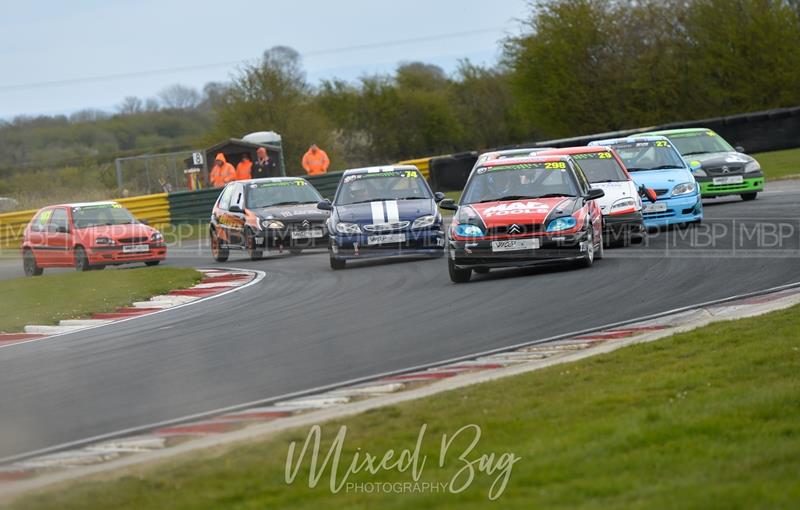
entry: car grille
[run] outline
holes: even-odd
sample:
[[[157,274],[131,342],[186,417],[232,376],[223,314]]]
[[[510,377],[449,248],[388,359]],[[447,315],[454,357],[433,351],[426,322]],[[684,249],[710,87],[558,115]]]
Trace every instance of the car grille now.
[[[705,168],[704,169],[709,176],[718,176],[737,175],[743,173],[743,165],[739,164],[730,164],[728,165]]]
[[[322,229],[324,225],[324,222],[316,222],[305,220],[303,221],[289,224],[289,228],[292,230],[299,231],[311,230]]]
[[[669,189],[654,189],[655,192],[657,196],[661,196],[665,195],[669,193]]]
[[[509,229],[514,225],[507,225],[495,227],[488,229],[488,235],[492,236],[521,235],[541,232],[544,230],[542,224],[513,224],[518,227],[518,231],[509,232]]]
[[[131,237],[127,238],[122,238],[118,239],[118,242],[125,244],[136,243],[144,243],[148,241],[150,239],[147,237]]]
[[[398,221],[400,222],[395,222],[375,224],[368,224],[363,226],[363,230],[371,232],[387,232],[407,229],[410,224],[410,221]]]

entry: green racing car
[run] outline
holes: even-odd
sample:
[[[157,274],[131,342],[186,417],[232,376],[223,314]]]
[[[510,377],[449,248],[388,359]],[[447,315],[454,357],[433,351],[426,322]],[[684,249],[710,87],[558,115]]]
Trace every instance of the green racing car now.
[[[743,153],[742,147],[734,148],[714,131],[706,128],[685,128],[644,133],[644,135],[661,135],[667,137],[681,154],[690,167],[694,176],[700,187],[702,198],[714,198],[719,196],[740,195],[743,200],[754,200],[758,192],[764,189],[764,175],[757,160]]]

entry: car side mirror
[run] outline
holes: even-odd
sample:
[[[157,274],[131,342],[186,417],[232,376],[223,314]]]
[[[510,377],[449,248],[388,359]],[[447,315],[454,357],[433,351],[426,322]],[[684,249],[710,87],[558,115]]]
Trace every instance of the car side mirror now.
[[[317,208],[321,210],[332,211],[333,209],[332,205],[330,201],[330,200],[325,199],[317,203]]]
[[[436,203],[440,202],[445,199],[445,194],[441,192],[435,192],[434,195],[434,199]]]
[[[595,188],[590,188],[588,192],[585,196],[586,201],[587,200],[595,200],[601,198],[605,196],[604,190]]]
[[[742,153],[746,153],[745,148],[741,146],[737,146],[735,147],[734,147],[737,152]]]
[[[438,204],[441,209],[454,211],[458,210],[458,206],[453,199],[445,198],[443,198]]]
[[[646,199],[652,203],[655,203],[657,200],[657,195],[654,189],[645,187],[643,184],[638,190],[641,197]]]
[[[240,206],[236,205],[230,205],[229,207],[229,211],[235,213],[241,213],[245,212],[243,210]]]

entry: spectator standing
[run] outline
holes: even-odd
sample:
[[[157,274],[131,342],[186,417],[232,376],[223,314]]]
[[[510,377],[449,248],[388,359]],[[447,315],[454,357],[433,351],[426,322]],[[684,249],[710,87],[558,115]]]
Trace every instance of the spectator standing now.
[[[326,173],[330,164],[329,158],[325,151],[319,148],[316,144],[312,144],[308,150],[304,155],[302,159],[302,165],[309,176],[322,175]]]
[[[243,154],[236,168],[236,180],[247,180],[252,178],[251,176],[252,162],[250,158],[249,154]]]
[[[209,175],[209,180],[214,188],[221,188],[226,184],[236,179],[236,171],[233,166],[227,162],[223,153],[218,153],[215,158],[214,165]]]
[[[269,156],[265,148],[261,147],[257,149],[257,160],[253,163],[251,172],[252,178],[278,177],[277,168],[275,163]]]

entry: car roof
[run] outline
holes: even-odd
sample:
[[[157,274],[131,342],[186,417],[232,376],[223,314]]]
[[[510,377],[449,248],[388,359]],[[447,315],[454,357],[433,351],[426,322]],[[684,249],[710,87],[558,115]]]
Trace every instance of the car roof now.
[[[76,203],[69,203],[49,205],[41,208],[43,209],[53,207],[66,207],[70,208],[103,205],[111,205],[120,204],[118,202],[109,200],[109,201],[82,202]]]
[[[419,170],[416,166],[412,165],[388,165],[384,166],[378,166],[358,168],[345,170],[343,173],[343,176],[371,173],[385,172],[401,170]]]
[[[253,184],[264,182],[276,182],[287,181],[306,180],[302,177],[298,176],[291,177],[285,176],[287,177],[272,177],[253,179],[244,180],[232,181],[232,183],[236,183]]]
[[[589,143],[589,146],[593,146],[612,145],[620,143],[642,142],[657,141],[670,141],[665,136],[657,135],[632,135],[632,136],[617,138],[600,140],[596,140]]]
[[[713,132],[710,128],[699,127],[697,128],[683,128],[677,129],[661,130],[643,133],[643,135],[659,135],[666,136],[676,134],[698,133]]]
[[[593,146],[576,146],[572,147],[556,148],[545,151],[545,154],[537,153],[538,156],[551,155],[563,155],[582,154],[604,152],[614,150],[610,147],[599,145],[595,145]]]
[[[481,166],[504,166],[516,164],[565,161],[571,161],[571,158],[567,155],[537,155],[535,156],[526,156],[517,158],[497,159],[489,160],[481,164]]]

